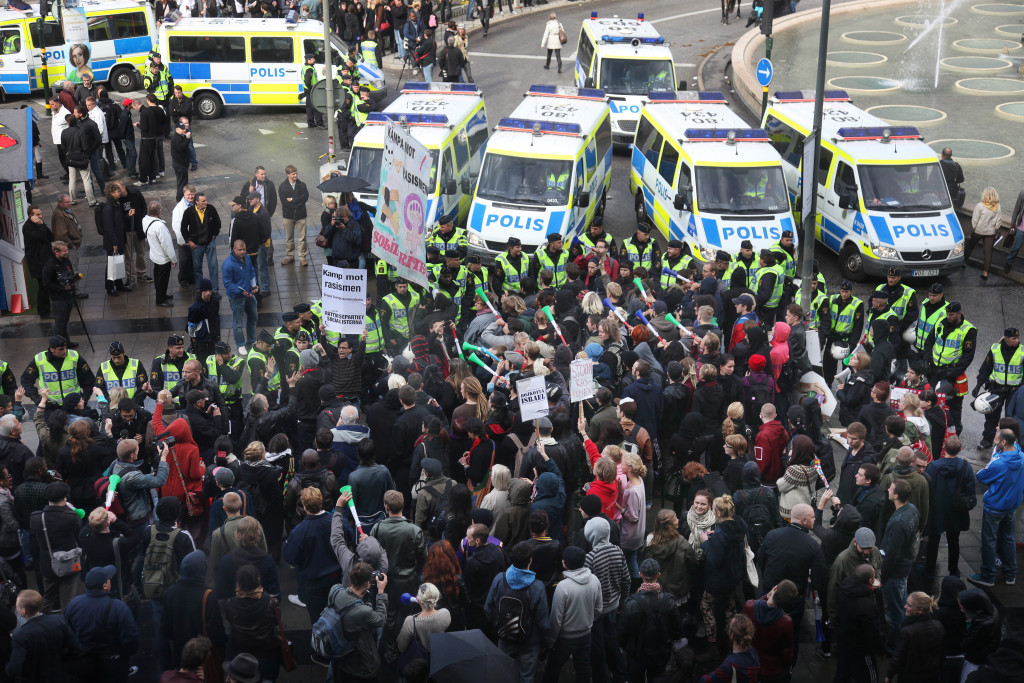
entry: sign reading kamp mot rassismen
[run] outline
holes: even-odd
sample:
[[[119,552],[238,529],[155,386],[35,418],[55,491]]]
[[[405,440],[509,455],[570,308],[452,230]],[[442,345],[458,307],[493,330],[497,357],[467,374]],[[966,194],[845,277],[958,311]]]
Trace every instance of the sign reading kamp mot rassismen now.
[[[328,331],[344,334],[361,334],[365,327],[366,300],[367,292],[366,271],[359,269],[344,269],[323,265],[322,278],[322,300],[324,315],[323,321]]]
[[[429,286],[425,266],[427,194],[432,158],[425,147],[399,125],[388,119],[385,125],[386,142],[384,147],[376,215],[374,221],[372,253],[396,268],[398,276],[425,287]]]

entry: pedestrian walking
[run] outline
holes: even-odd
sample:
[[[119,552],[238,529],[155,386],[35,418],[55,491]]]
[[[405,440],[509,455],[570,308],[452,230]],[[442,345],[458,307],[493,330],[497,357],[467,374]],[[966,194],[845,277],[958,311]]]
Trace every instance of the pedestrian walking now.
[[[181,116],[175,125],[174,134],[171,140],[171,159],[176,181],[176,201],[181,201],[184,191],[184,187],[188,184],[189,164],[189,146],[192,135],[186,115]]]
[[[964,268],[968,262],[978,242],[982,243],[984,258],[981,279],[987,281],[996,233],[1002,223],[1002,216],[999,197],[994,187],[986,187],[982,194],[981,200],[976,204],[972,215],[971,230],[966,242],[964,252]]]
[[[157,305],[163,307],[173,307],[173,297],[166,294],[172,268],[176,267],[176,253],[173,238],[167,225],[161,217],[162,211],[162,206],[159,201],[154,200],[149,203],[147,215],[143,220],[143,228],[149,248],[150,258],[154,265],[155,299]]]
[[[555,12],[551,12],[545,26],[541,41],[541,47],[547,51],[547,56],[544,69],[549,71],[553,52],[557,62],[557,72],[561,74],[562,70],[561,47],[564,43],[565,33],[561,23],[557,20],[557,16]]]

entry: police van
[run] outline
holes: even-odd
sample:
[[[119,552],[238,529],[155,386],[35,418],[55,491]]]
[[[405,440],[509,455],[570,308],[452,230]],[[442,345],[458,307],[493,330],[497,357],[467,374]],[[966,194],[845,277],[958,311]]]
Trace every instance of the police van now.
[[[509,237],[519,237],[527,254],[544,242],[547,234],[558,231],[567,241],[582,233],[595,214],[603,214],[611,177],[612,147],[609,107],[603,92],[599,89],[546,85],[533,85],[509,117],[501,119],[488,143],[469,213],[467,236],[470,251],[488,262],[505,249]]]
[[[594,10],[589,20],[583,22],[580,30],[575,67],[575,81],[578,86],[600,88],[608,97],[612,120],[612,140],[615,145],[625,146],[632,143],[644,96],[651,90],[675,91],[675,74],[672,54],[665,40],[651,24],[645,22],[643,12],[636,19],[600,18]],[[680,84],[680,89],[684,89],[686,84]]]
[[[480,173],[481,163],[488,142],[489,132],[484,97],[475,84],[406,82],[400,95],[382,112],[372,112],[354,140],[347,167],[347,174],[367,181],[369,186],[356,194],[359,200],[376,207],[385,138],[385,122],[389,119],[407,128],[415,139],[425,146],[433,158],[428,185],[433,190],[427,198],[426,225],[429,230],[440,217],[457,211],[456,225],[464,225],[468,212],[472,187]]]
[[[705,261],[712,261],[719,249],[738,254],[742,240],[750,240],[756,250],[769,247],[780,239],[783,230],[793,230],[794,226],[781,160],[764,130],[751,128],[730,109],[722,92],[650,92],[641,113],[631,160],[630,187],[638,222],[656,225],[668,239],[678,239],[687,244],[692,255]]]
[[[958,271],[963,261],[964,235],[954,209],[934,150],[922,141],[921,133],[912,126],[892,126],[854,106],[845,91],[827,91],[824,95],[821,156],[817,174],[817,195],[816,238],[838,255],[844,278],[857,281],[885,275],[890,267],[900,267],[905,277],[940,277]],[[813,91],[775,92],[761,122],[782,158],[789,192],[794,201],[800,194],[800,170],[804,141],[813,129]]]
[[[84,8],[88,27],[89,44],[80,52],[88,61],[87,69],[92,71],[95,82],[107,82],[111,90],[127,92],[140,88],[142,81],[140,72],[156,41],[157,30],[152,12],[145,0],[81,0],[78,6]],[[55,17],[49,14],[40,23],[38,7],[23,11],[0,9],[0,88],[4,94],[26,94],[43,88],[44,55],[46,62],[45,70],[50,86],[66,79],[81,82],[79,71],[66,66],[68,52],[72,45],[66,45],[61,25]]]
[[[323,24],[319,21],[307,20],[295,23],[284,19],[204,18],[182,18],[174,23],[164,23],[160,36],[160,50],[176,85],[181,85],[184,93],[193,98],[195,112],[201,119],[219,118],[225,105],[302,106],[299,96],[303,91],[302,70],[305,54],[315,54],[319,63],[324,64]],[[361,61],[359,65],[362,78],[373,89],[384,89],[384,74],[375,66]],[[332,35],[332,64],[342,65],[347,52],[345,45]]]

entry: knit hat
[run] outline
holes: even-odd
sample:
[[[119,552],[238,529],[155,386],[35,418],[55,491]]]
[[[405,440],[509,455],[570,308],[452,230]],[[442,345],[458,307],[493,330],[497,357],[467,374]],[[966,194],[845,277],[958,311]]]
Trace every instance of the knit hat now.
[[[587,355],[591,360],[595,360],[599,358],[603,351],[603,347],[599,344],[595,342],[591,342],[585,346],[584,350]]]
[[[679,362],[672,360],[667,365],[666,372],[669,378],[673,380],[679,379],[683,373],[683,368]]]
[[[314,349],[306,349],[300,352],[300,361],[301,369],[312,369],[318,367],[320,360],[319,354]]]
[[[205,278],[201,279],[199,288],[200,292],[209,291],[213,291],[213,287],[212,282],[208,279]]]
[[[596,494],[588,494],[583,497],[580,503],[579,508],[588,518],[595,517],[601,514],[602,506],[602,501]]]
[[[213,470],[214,474],[214,478],[218,486],[225,488],[231,487],[234,484],[235,478],[233,471],[227,467],[218,467]]]
[[[754,354],[749,358],[748,365],[750,370],[756,372],[763,371],[766,365],[766,360],[764,356],[759,354]]]
[[[173,496],[165,496],[156,504],[156,516],[159,521],[167,523],[173,523],[178,519],[180,512],[180,503],[177,497]]]

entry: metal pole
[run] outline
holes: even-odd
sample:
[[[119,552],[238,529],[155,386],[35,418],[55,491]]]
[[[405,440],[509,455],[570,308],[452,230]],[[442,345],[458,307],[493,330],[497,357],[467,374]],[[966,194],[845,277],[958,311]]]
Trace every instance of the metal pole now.
[[[329,5],[328,0],[322,0],[322,20],[324,31],[324,56],[326,88],[328,143],[328,163],[336,162],[335,145],[337,137],[337,130],[334,101],[334,83],[332,59],[332,53]]]
[[[769,96],[769,86],[763,86],[761,119],[763,120],[767,108]],[[768,35],[766,39],[766,51],[765,56],[770,62],[773,43],[773,39],[771,35]],[[765,0],[766,2],[770,2],[772,0]]]
[[[813,132],[814,140],[813,167],[809,177],[817,179],[816,173],[820,162],[823,104],[830,11],[830,0],[823,0],[819,39],[819,53],[816,78]],[[810,207],[802,207],[803,232],[802,252],[800,262],[800,273],[801,281],[800,302],[809,308],[811,304],[811,283],[813,276],[813,263],[815,243],[815,229],[817,206],[817,188],[810,192]]]
[[[43,3],[40,3],[40,14],[38,18],[38,28],[40,39],[43,44],[40,47],[42,65],[41,74],[43,85],[45,108],[47,116],[52,116],[52,112],[50,104],[50,92],[47,67],[47,51],[44,38],[44,18]]]

